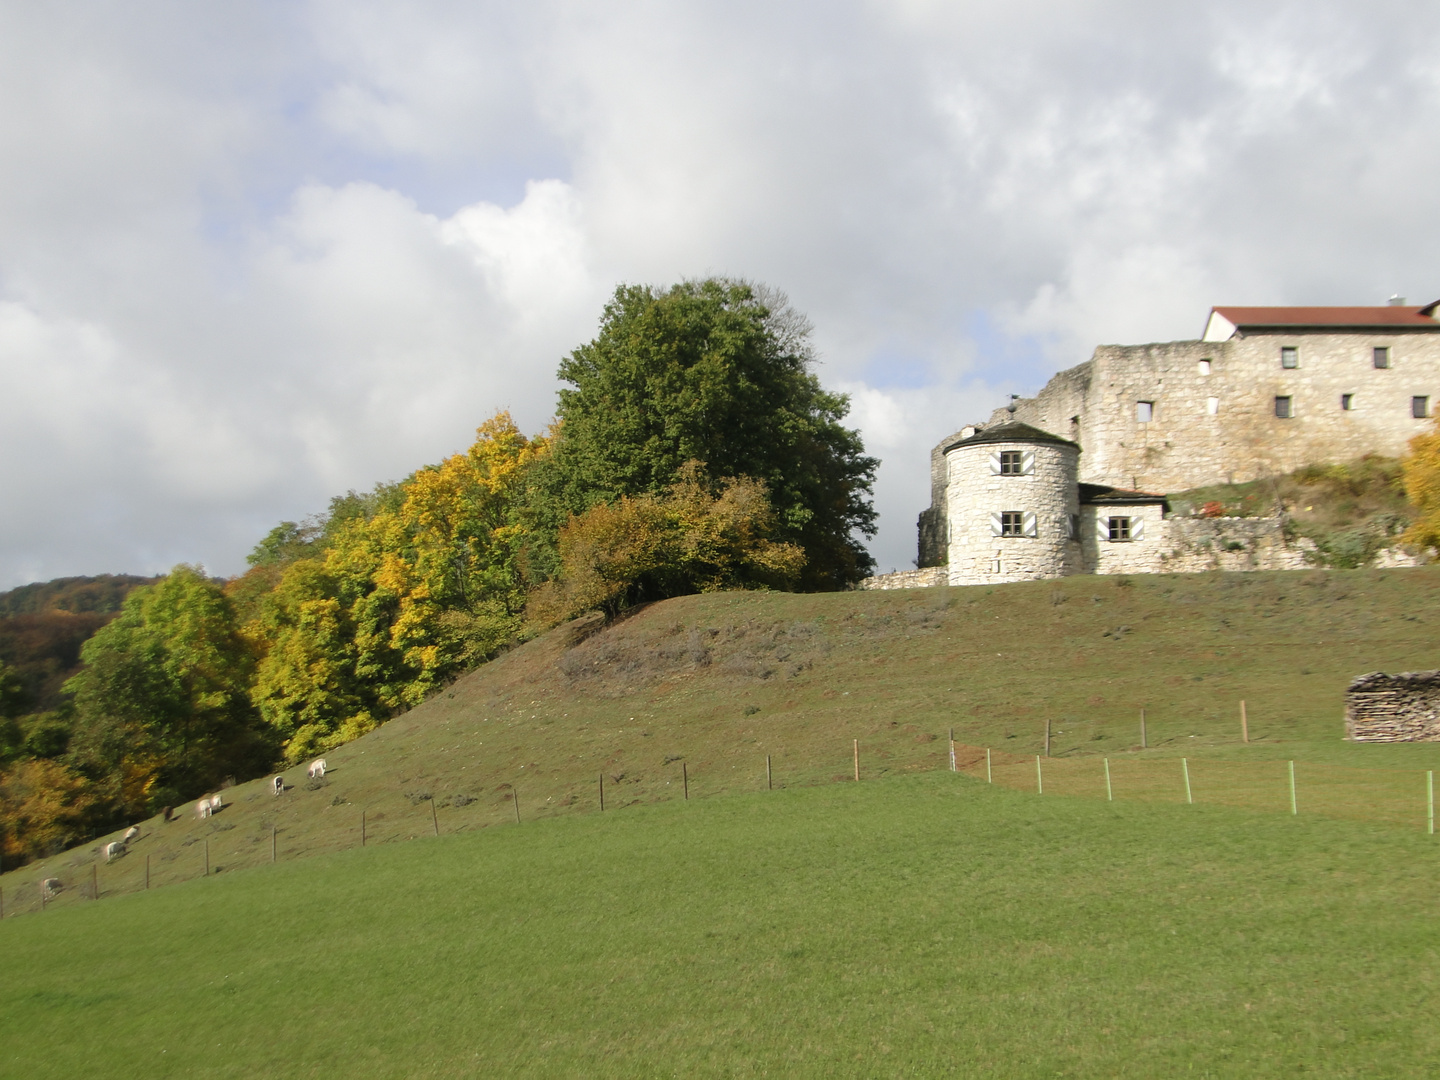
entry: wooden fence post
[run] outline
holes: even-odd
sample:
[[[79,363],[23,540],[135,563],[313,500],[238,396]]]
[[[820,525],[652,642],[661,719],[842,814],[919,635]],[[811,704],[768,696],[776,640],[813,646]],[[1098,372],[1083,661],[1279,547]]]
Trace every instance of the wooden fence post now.
[[[521,823],[520,811],[518,797],[518,787],[512,784],[512,796],[514,804],[514,808],[517,825]]]
[[[146,854],[145,873],[145,884],[144,886],[147,891],[150,887],[150,862],[151,858],[150,854]]]
[[[1040,755],[1036,755],[1037,783],[1037,794],[1043,795],[1043,780]]]
[[[1052,722],[1050,718],[1047,718],[1045,727],[1044,748],[1044,756],[1048,758],[1051,754],[1051,736]]]
[[[272,825],[272,842],[271,846],[272,862],[274,864],[277,860],[277,829],[275,825]]]
[[[682,761],[682,779],[684,794],[684,799],[688,802],[688,766],[686,762]]]
[[[432,827],[435,836],[439,837],[438,822],[438,818],[436,812],[434,796],[429,800],[432,813]]]
[[[771,759],[771,755],[767,754],[766,759],[767,791],[773,790]]]
[[[1434,775],[1433,771],[1427,771],[1427,831],[1429,835],[1433,835],[1435,830]]]
[[[1184,785],[1186,800],[1186,804],[1193,804],[1192,794],[1189,774],[1188,769],[1188,759],[1182,757],[1182,771],[1184,779]]]
[[[1140,711],[1140,726],[1142,749],[1148,749],[1148,743],[1146,725],[1146,710],[1142,707]]]
[[[602,812],[604,811],[604,795],[603,772],[599,773],[599,805]]]
[[[209,856],[208,837],[204,841],[204,862],[205,876],[209,877],[210,871],[210,861]]]
[[[859,777],[858,738],[854,740],[854,778],[858,783]]]
[[[991,750],[988,746],[986,749],[986,769],[987,783],[993,783],[991,764]]]
[[[98,883],[98,868],[97,864],[92,863],[92,900],[98,900],[99,896]]]
[[[366,846],[366,817],[367,813],[365,809],[362,809],[361,834],[362,848]]]
[[[46,909],[48,899],[47,890],[45,884],[45,879],[42,877],[40,884],[40,889],[42,912]]]
[[[1245,700],[1240,700],[1240,713],[1242,732],[1242,740],[1245,744],[1249,744],[1248,727],[1248,719]]]
[[[1104,769],[1107,797],[1107,801],[1113,801],[1113,791],[1112,787],[1110,769],[1108,757],[1104,758]]]
[[[1288,764],[1289,772],[1289,784],[1290,802],[1292,815],[1298,815],[1294,766],[1294,761],[1290,760]]]
[[[949,749],[950,771],[954,772],[958,771],[957,765],[953,727],[949,729]]]

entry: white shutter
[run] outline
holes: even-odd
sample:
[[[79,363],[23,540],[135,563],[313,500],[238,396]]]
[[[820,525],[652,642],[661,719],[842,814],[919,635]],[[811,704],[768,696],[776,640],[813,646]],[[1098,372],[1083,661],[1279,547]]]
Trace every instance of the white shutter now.
[[[1032,451],[1025,451],[1022,456],[1021,463],[1021,473],[1024,475],[1033,475],[1035,470],[1035,453]]]
[[[990,470],[993,476],[1001,474],[1001,456],[1000,452],[996,451],[990,454]]]
[[[1096,530],[1097,538],[1101,543],[1109,542],[1110,537],[1109,522],[1109,518],[1105,516],[1097,516],[1096,521]]]
[[[1003,525],[1001,513],[991,513],[991,520],[992,536],[998,537],[1003,534]]]
[[[1037,515],[1032,512],[1024,512],[1022,519],[1022,532],[1025,537],[1036,538],[1038,534]]]
[[[1139,541],[1144,539],[1144,519],[1138,516],[1130,518],[1130,539],[1133,541]]]

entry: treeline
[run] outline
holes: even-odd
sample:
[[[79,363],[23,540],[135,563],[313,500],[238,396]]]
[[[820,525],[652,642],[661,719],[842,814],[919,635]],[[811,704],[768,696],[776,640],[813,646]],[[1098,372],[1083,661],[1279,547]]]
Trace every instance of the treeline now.
[[[729,588],[834,589],[856,581],[872,567],[859,538],[875,531],[870,495],[877,461],[865,455],[857,432],[843,426],[848,400],[823,391],[813,373],[808,324],[776,293],[742,282],[712,278],[664,289],[622,286],[606,308],[598,336],[561,361],[557,422],[545,432],[527,436],[503,411],[481,425],[469,450],[366,493],[349,492],[312,520],[280,523],[250,553],[248,573],[224,583],[189,565],[127,595],[119,614],[82,645],[83,668],[64,685],[70,699],[50,716],[45,740],[13,723],[1,742],[0,845],[7,865],[45,854],[284,760],[293,763],[364,734],[517,640],[584,611],[618,612],[633,604],[691,592]],[[8,675],[0,670],[0,713],[15,714],[3,690]]]

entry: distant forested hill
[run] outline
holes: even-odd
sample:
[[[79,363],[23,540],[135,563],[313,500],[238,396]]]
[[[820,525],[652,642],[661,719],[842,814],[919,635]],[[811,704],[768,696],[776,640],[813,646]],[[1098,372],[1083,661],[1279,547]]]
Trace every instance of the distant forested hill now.
[[[62,701],[60,689],[64,682],[80,668],[79,654],[82,644],[119,611],[125,597],[136,587],[152,583],[159,579],[127,575],[101,575],[92,577],[70,577],[30,584],[0,594],[0,664],[8,665],[21,679],[26,693],[26,712],[41,712],[56,709]]]

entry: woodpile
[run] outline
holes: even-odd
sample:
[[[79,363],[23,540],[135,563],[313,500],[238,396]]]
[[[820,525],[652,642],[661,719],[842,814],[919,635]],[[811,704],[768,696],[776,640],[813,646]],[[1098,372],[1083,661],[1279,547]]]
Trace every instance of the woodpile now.
[[[1347,689],[1345,715],[1347,739],[1373,742],[1440,741],[1440,670],[1389,675],[1376,671],[1356,677]]]

